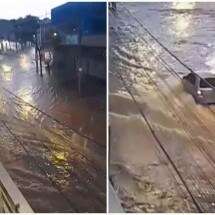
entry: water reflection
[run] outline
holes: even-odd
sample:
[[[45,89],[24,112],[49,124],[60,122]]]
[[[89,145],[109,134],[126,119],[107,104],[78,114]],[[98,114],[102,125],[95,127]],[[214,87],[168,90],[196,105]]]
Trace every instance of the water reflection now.
[[[34,111],[33,113],[32,107],[27,104],[24,103],[19,105],[22,105],[19,107],[21,107],[19,111],[20,114],[23,119],[28,119],[28,118],[33,116],[34,115]],[[18,92],[18,96],[27,103],[34,104],[34,102],[32,96],[30,92],[30,90],[24,88],[22,89]]]
[[[194,8],[196,3],[194,2],[172,2],[172,9],[179,10],[188,10],[189,9],[190,10]]]
[[[117,17],[110,17],[117,21],[111,26],[113,30],[111,33],[110,55],[112,63],[111,70],[116,77],[110,77],[112,81],[110,86],[111,98],[111,113],[110,117],[111,123],[111,139],[110,143],[112,147],[111,156],[110,174],[113,174],[112,181],[116,188],[125,192],[119,194],[124,205],[128,205],[128,210],[134,212],[143,212],[142,208],[139,210],[135,203],[141,203],[141,196],[145,197],[148,190],[139,192],[140,186],[144,187],[143,182],[138,183],[137,189],[134,185],[136,180],[135,176],[143,174],[154,181],[153,186],[158,182],[159,185],[168,180],[168,188],[170,183],[169,176],[159,177],[157,182],[153,171],[145,173],[142,168],[145,164],[146,169],[151,169],[148,159],[141,164],[143,155],[138,156],[141,144],[136,145],[137,152],[133,158],[128,150],[130,142],[132,150],[135,148],[134,143],[139,141],[150,142],[150,140],[143,141],[143,138],[138,137],[144,123],[140,122],[141,114],[138,117],[138,108],[146,114],[156,131],[165,142],[169,142],[164,138],[169,132],[176,131],[177,140],[173,149],[170,153],[176,159],[182,160],[186,163],[186,167],[196,162],[190,160],[190,155],[187,156],[187,138],[197,132],[200,137],[199,141],[204,145],[211,138],[203,128],[196,120],[203,123],[206,130],[211,131],[210,126],[214,126],[210,121],[211,115],[205,107],[200,107],[194,102],[192,97],[185,93],[181,85],[181,81],[172,75],[158,60],[151,57],[152,53],[148,50],[146,45],[135,42],[137,46],[142,48],[136,48],[124,39],[123,30],[122,26],[130,26],[133,20],[122,11]],[[158,12],[152,13],[152,8],[148,9],[144,4],[137,4],[136,8],[132,7],[134,15],[151,29],[155,36],[169,48],[173,52],[177,51],[176,55],[189,66],[196,71],[200,71],[199,62],[199,58],[205,64],[207,60],[207,67],[215,68],[215,53],[208,44],[213,43],[214,29],[214,17],[208,16],[208,12],[194,9],[194,3],[170,3],[166,10],[162,10]],[[177,207],[172,207],[175,201],[173,193],[171,191],[171,200],[167,195],[162,199],[162,203],[158,203],[160,212],[160,205],[164,204],[168,211],[190,211],[190,207],[184,210],[181,203],[176,203]],[[125,88],[116,74],[120,74],[124,79],[125,84],[133,94],[139,105],[136,109],[131,97],[126,97],[124,92]],[[156,74],[153,78],[152,74],[153,70],[139,69],[132,64],[126,63],[135,58],[136,66],[140,62],[149,62],[149,68],[155,68]],[[140,37],[147,38],[144,34],[140,34],[138,30],[136,30],[126,35],[132,41],[136,38]],[[205,59],[200,54],[201,49],[206,49],[211,56]],[[161,201],[161,198],[154,198],[150,195],[147,200],[153,204]],[[191,170],[199,176],[203,173],[196,171],[199,169],[198,165],[192,165]],[[162,58],[164,58],[169,66],[173,64],[170,57],[166,57],[163,50]],[[172,65],[178,73],[183,73],[179,65]],[[181,49],[178,52],[178,43],[183,40],[186,41]],[[183,169],[182,165],[181,173],[189,182],[190,180]],[[151,92],[147,92],[144,84],[152,87]],[[202,188],[201,184],[205,179],[201,177],[198,188]],[[181,123],[175,123],[174,115],[178,118]],[[130,141],[125,135],[127,129],[129,132]],[[128,50],[118,54],[117,49]],[[170,29],[174,32],[170,35],[166,29]],[[135,202],[127,203],[127,199],[131,199]],[[208,192],[206,196],[210,199],[211,192]],[[215,210],[210,206],[206,206],[211,211]],[[190,143],[198,145],[198,140]],[[139,13],[141,9],[145,9],[144,13]],[[160,25],[157,30],[154,23]],[[123,173],[123,169],[128,169],[127,173]],[[205,205],[210,204],[210,201],[205,201]],[[198,159],[201,154],[197,154],[195,158]],[[157,188],[150,189],[155,193]],[[158,6],[154,4],[155,12]],[[183,150],[183,141],[185,144],[185,150]],[[180,147],[180,153],[175,153]],[[151,14],[146,18],[146,13]],[[138,172],[141,165],[141,173]],[[168,193],[168,189],[164,188],[164,190]],[[168,199],[168,205],[164,202]],[[153,164],[156,159],[152,159]],[[132,209],[130,205],[135,205]],[[190,65],[192,61],[194,66]],[[189,135],[187,136],[187,128]],[[119,165],[122,163],[126,165]],[[162,174],[165,172],[161,170]]]
[[[33,102],[33,98],[32,97],[29,89],[23,88],[22,90],[21,88],[18,94],[18,96],[26,102],[28,103],[32,103]]]
[[[71,168],[68,162],[68,158],[69,154],[67,151],[62,151],[62,150],[60,151],[56,150],[52,150],[51,154],[51,158],[50,158],[52,162],[52,164],[54,164],[57,168],[65,171],[69,169],[70,168]]]
[[[26,71],[30,69],[30,61],[27,55],[26,54],[22,54],[19,61],[20,65],[23,70],[21,71]]]
[[[182,16],[180,15],[176,15],[175,18],[175,27],[174,32],[175,30],[175,35],[178,37],[185,38],[189,36],[190,34],[190,29],[188,28],[190,25],[191,15]]]
[[[5,114],[6,112],[6,107],[5,109],[6,105],[6,102],[3,95],[1,93],[0,98],[0,112],[1,114]]]
[[[2,85],[20,98],[18,98],[6,92],[2,92],[7,103],[5,105],[0,96],[0,116],[6,110],[6,114],[5,118],[9,117],[13,120],[8,121],[13,132],[25,146],[31,156],[29,156],[22,152],[17,152],[21,162],[12,164],[14,168],[18,167],[22,177],[16,181],[21,189],[28,190],[31,196],[30,204],[38,210],[45,206],[46,210],[57,211],[61,211],[59,204],[64,204],[65,199],[56,200],[57,194],[51,191],[56,188],[43,181],[50,179],[59,186],[65,196],[73,200],[78,209],[87,211],[87,208],[103,208],[105,197],[104,191],[105,179],[103,172],[98,178],[96,173],[91,173],[91,168],[106,171],[103,169],[104,153],[105,147],[97,149],[97,143],[90,142],[79,135],[74,133],[69,127],[65,127],[41,112],[33,108],[26,102],[38,107],[49,114],[77,130],[84,127],[83,134],[90,135],[101,138],[103,143],[105,131],[104,127],[105,123],[105,96],[97,96],[97,89],[103,90],[105,86],[96,85],[92,90],[92,96],[78,97],[76,89],[70,87],[71,82],[66,82],[64,77],[65,84],[59,84],[54,76],[46,76],[45,71],[42,79],[35,71],[35,65],[32,63],[34,59],[34,48],[15,55],[5,55],[3,60],[4,64],[12,65],[13,77],[10,83],[0,80]],[[5,144],[0,150],[2,152],[1,157],[6,160],[8,157],[7,151],[14,160],[13,150],[8,149],[9,144]],[[30,160],[32,155],[38,163],[38,166],[44,170],[45,175],[40,178],[41,173],[37,173],[36,163]],[[10,71],[7,65],[3,66],[0,65],[0,75],[5,71]],[[85,188],[90,190],[85,197],[83,191]],[[94,207],[94,196],[99,200]],[[18,142],[14,146],[18,151],[20,146]],[[92,176],[96,178],[96,183],[92,180],[88,183]],[[38,196],[45,196],[42,200],[37,201]],[[95,125],[90,121],[90,117],[94,118]],[[80,204],[80,200],[84,195],[83,204]],[[49,209],[49,205],[54,201],[55,203]],[[35,185],[28,187],[28,183]],[[89,160],[83,158],[84,154]],[[62,211],[68,211],[64,207]],[[30,176],[25,172],[30,172]],[[39,189],[35,189],[38,185]],[[77,195],[77,199],[73,197]]]
[[[195,3],[193,2],[173,2],[172,5],[172,9],[180,11],[180,13],[173,13],[170,22],[170,33],[177,37],[177,38],[184,39],[190,36],[192,32],[192,20],[193,14],[191,13],[184,13],[184,10],[190,10],[194,8],[195,7]]]

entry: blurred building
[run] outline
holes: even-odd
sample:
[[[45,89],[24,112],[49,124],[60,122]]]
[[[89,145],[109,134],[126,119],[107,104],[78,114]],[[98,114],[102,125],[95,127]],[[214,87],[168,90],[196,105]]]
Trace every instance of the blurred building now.
[[[70,2],[52,9],[51,13],[51,17],[52,23],[59,31],[60,36],[63,44],[82,45],[87,46],[102,47],[106,47],[106,2]]]
[[[71,78],[77,75],[77,71],[81,69],[84,74],[93,76],[102,79],[106,79],[106,2],[69,2],[59,6],[51,10],[51,20],[45,19],[40,21],[40,28],[37,34],[37,40],[40,47],[45,51],[50,50],[53,54],[53,64],[58,68],[57,72],[67,74]]]

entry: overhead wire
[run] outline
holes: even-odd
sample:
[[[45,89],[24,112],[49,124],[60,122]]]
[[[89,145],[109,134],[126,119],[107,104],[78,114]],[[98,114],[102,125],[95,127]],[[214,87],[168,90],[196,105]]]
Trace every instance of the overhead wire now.
[[[162,145],[162,144],[158,138],[157,137],[147,118],[142,111],[140,107],[139,108],[139,110],[141,114],[145,120],[149,128],[155,139],[158,143],[165,154],[170,161],[175,170],[179,176],[184,185],[191,197],[194,203],[199,211],[202,212],[201,208],[199,207],[198,203],[195,199],[192,194],[189,190],[188,185],[187,187],[186,183],[183,178],[180,174],[180,173],[174,163],[171,159],[169,155],[165,150],[165,149]],[[138,107],[139,106],[132,93],[131,92],[126,85],[126,84],[123,78],[119,72],[119,76],[120,78],[123,83],[123,84],[127,91],[130,95],[135,103],[136,103]],[[179,76],[180,80],[182,78],[175,72],[177,71],[174,71],[178,78]],[[166,64],[167,63],[163,60],[162,62]],[[169,64],[165,65],[168,66],[168,65]]]
[[[195,72],[194,71],[191,67],[186,64],[170,50],[158,39],[146,28],[138,18],[131,13],[128,9],[124,7],[124,8],[130,15],[130,16],[134,18],[145,31],[146,32],[147,32],[149,36],[155,40],[162,48],[176,60],[189,71],[193,74],[199,78],[205,83],[209,86],[214,90],[215,90],[215,86],[214,86],[205,79],[200,76],[200,75]]]

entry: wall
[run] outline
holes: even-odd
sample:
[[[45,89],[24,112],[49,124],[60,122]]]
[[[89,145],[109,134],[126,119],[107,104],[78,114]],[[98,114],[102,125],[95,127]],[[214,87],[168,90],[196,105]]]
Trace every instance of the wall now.
[[[106,78],[106,48],[96,47],[95,47],[73,46],[60,46],[54,50],[54,64],[57,69],[56,72],[59,76],[63,73],[68,79],[73,79],[78,76],[77,75],[77,71],[80,66],[83,70],[83,73],[86,74],[93,76],[100,79],[105,80]]]

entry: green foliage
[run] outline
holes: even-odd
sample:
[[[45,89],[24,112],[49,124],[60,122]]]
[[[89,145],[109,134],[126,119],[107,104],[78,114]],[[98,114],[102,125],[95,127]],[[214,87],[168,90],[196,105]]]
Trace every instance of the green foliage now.
[[[33,35],[36,34],[37,30],[40,26],[40,20],[38,17],[29,15],[23,18],[8,20],[0,20],[0,37],[6,39],[10,39],[12,38],[21,43],[25,43],[28,41],[34,42],[33,41]]]
[[[38,17],[28,15],[24,18],[20,18],[16,20],[12,20],[14,28],[14,30],[15,38],[19,41],[24,43],[28,41],[34,42],[33,41],[33,35],[37,33],[36,32],[39,27],[39,23],[40,21]]]

